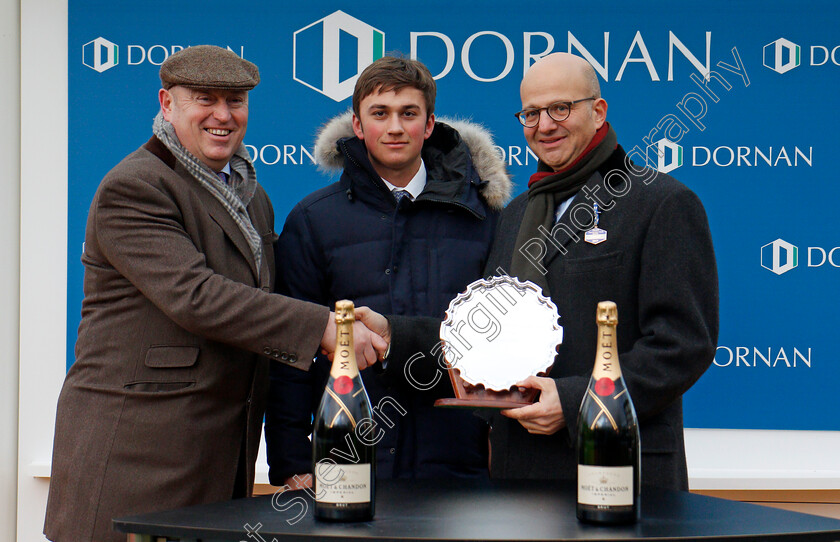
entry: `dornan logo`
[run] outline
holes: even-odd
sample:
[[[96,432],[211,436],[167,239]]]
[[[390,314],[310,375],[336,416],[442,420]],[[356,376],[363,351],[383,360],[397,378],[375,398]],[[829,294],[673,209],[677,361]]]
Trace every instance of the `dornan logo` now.
[[[159,67],[171,55],[189,46],[174,44],[169,45],[159,44],[131,44],[120,46],[102,37],[99,37],[82,45],[83,52],[82,61],[84,65],[100,73],[110,69],[120,64],[127,66],[135,66],[148,63]],[[229,45],[223,47],[245,59],[245,48],[242,44],[236,48]],[[123,53],[121,59],[119,53],[122,48]]]
[[[801,50],[800,46],[784,38],[779,39],[764,46],[763,53],[763,65],[768,68],[778,73],[783,74],[799,66],[801,62]]]
[[[669,173],[682,166],[697,167],[715,166],[720,167],[813,167],[813,147],[776,145],[760,146],[754,145],[750,146],[744,145],[733,146],[721,145],[714,147],[697,145],[684,148],[680,145],[666,138],[662,138],[648,145],[646,149],[645,165],[662,173]]]
[[[683,165],[683,147],[676,143],[672,142],[666,138],[662,138],[653,144],[657,155],[657,171],[667,174]]]
[[[814,44],[801,46],[784,38],[781,38],[764,46],[763,51],[763,65],[769,69],[781,74],[786,73],[802,65],[811,67],[832,66],[840,66],[840,45],[824,44]],[[806,50],[803,58],[803,46]]]
[[[781,239],[776,240],[761,247],[761,266],[776,274],[780,275],[797,267],[798,263],[798,247],[787,242]]]
[[[119,46],[102,37],[99,37],[83,45],[83,64],[100,73],[101,73],[117,65],[119,61]]]
[[[693,71],[692,76],[707,81],[712,71],[712,31],[701,32],[706,46],[690,50],[678,35],[667,29],[654,38],[659,45],[655,48],[648,47],[641,30],[637,30],[633,38],[619,41],[611,40],[609,31],[603,32],[603,36],[581,41],[570,31],[564,29],[556,35],[545,31],[529,31],[518,34],[505,34],[492,30],[476,30],[467,36],[463,35],[465,28],[459,28],[458,38],[430,29],[408,31],[409,58],[422,60],[437,81],[460,69],[467,78],[480,83],[491,83],[510,77],[522,77],[513,70],[517,58],[525,60],[525,70],[538,59],[555,51],[573,52],[586,59],[605,81],[618,81],[641,78],[654,82],[675,80],[675,66],[680,64]],[[339,10],[294,32],[293,37],[293,79],[304,85],[337,101],[349,98],[358,75],[366,66],[384,55],[384,32]],[[707,110],[696,111],[697,101],[693,94],[679,104],[697,125]],[[719,62],[718,66],[741,76],[748,87],[749,82],[737,51],[733,49],[736,65]],[[716,72],[714,79],[729,90],[730,84]],[[706,94],[714,97],[714,91],[704,83]],[[619,67],[611,72],[607,66]]]
[[[776,368],[780,369],[789,368],[798,368],[802,367],[811,368],[812,364],[812,348],[785,347],[731,346],[718,346],[713,361],[714,365],[718,367],[733,367]]]
[[[798,247],[781,239],[777,239],[771,243],[766,244],[761,249],[761,266],[776,274],[781,275],[797,267],[799,263],[799,251]],[[805,258],[807,268],[814,268],[827,267],[840,268],[840,246],[830,247],[808,246],[806,251],[807,257]]]
[[[362,70],[374,61],[384,56],[384,33],[373,27],[339,10],[324,18],[294,32],[293,45],[293,79],[339,102],[351,96],[357,79]]]

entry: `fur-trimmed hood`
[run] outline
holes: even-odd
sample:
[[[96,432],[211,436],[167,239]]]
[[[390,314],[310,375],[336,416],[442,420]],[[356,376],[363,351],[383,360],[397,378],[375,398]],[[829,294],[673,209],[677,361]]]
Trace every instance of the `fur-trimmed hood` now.
[[[469,150],[473,165],[481,180],[485,182],[481,190],[481,195],[490,207],[497,210],[501,210],[510,199],[513,185],[504,162],[499,156],[494,144],[491,132],[481,125],[470,121],[443,117],[436,117],[436,127],[441,124],[446,125],[456,130]],[[318,132],[314,149],[314,156],[319,168],[326,172],[331,173],[342,170],[345,166],[344,157],[337,144],[341,139],[355,137],[352,126],[352,111],[348,111],[327,122]]]

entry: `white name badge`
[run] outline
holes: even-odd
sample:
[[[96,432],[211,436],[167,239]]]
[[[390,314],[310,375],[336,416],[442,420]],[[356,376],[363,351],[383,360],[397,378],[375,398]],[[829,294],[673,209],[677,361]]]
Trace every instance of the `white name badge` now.
[[[585,242],[595,245],[605,241],[607,238],[607,231],[596,227],[585,232]]]

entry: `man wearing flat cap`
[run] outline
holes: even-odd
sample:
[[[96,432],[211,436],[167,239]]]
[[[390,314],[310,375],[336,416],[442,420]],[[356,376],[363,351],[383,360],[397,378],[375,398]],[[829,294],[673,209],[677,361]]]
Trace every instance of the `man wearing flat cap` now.
[[[89,210],[82,261],[85,267],[82,315],[73,363],[59,396],[45,534],[53,541],[123,541],[126,535],[112,531],[112,518],[251,495],[268,381],[269,363],[278,362],[306,370],[319,347],[334,350],[335,324],[328,308],[274,294],[273,209],[242,143],[248,120],[248,91],[259,83],[258,67],[223,48],[197,45],[171,55],[161,66],[160,111],[154,120],[152,138],[111,170],[100,184]],[[369,332],[357,323],[356,342],[360,366],[376,360]]]

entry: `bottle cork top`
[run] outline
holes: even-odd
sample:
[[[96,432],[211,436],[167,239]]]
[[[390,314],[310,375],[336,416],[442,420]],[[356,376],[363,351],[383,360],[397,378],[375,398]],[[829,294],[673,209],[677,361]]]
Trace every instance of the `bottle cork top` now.
[[[598,324],[616,325],[618,323],[617,310],[617,306],[615,302],[611,301],[602,301],[598,303],[596,314],[596,320]]]
[[[337,300],[335,307],[335,318],[336,324],[340,324],[349,322],[351,323],[355,321],[354,310],[354,305],[352,301],[348,300]]]

